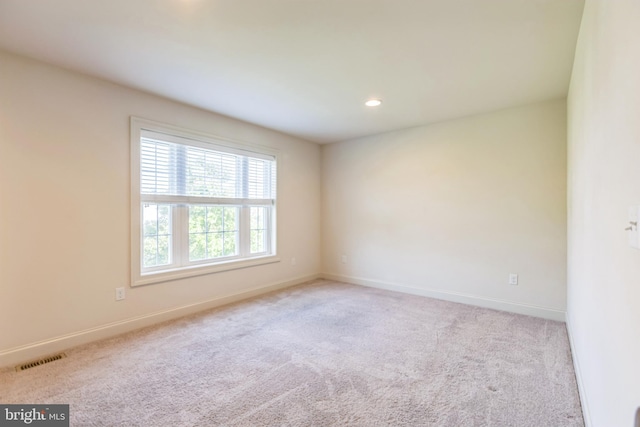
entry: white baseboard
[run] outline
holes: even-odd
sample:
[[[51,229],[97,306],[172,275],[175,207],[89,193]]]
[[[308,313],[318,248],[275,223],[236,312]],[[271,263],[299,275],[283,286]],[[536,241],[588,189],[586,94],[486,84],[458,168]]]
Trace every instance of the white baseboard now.
[[[592,425],[585,386],[580,366],[578,354],[575,345],[573,337],[572,328],[573,323],[569,314],[567,312],[566,321],[566,325],[568,334],[572,357],[576,378],[582,410],[585,427],[592,427]]]
[[[321,278],[320,273],[296,278],[282,282],[261,286],[233,294],[215,298],[208,300],[119,321],[33,343],[0,351],[0,367],[15,366],[25,362],[68,349],[73,347],[138,329],[158,323],[253,297],[273,291],[293,286],[313,280]]]
[[[380,281],[342,275],[323,273],[322,278],[329,279],[354,284],[400,292],[471,305],[537,317],[564,322],[566,319],[566,314],[564,311],[532,305],[483,297],[455,292],[422,288],[418,288],[400,284],[390,283]]]

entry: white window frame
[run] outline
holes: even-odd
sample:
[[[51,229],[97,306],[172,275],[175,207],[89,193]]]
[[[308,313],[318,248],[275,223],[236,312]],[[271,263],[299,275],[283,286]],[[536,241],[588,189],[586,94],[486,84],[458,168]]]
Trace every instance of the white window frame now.
[[[188,257],[188,210],[186,205],[173,204],[172,209],[172,231],[173,237],[172,252],[176,258],[169,266],[142,268],[142,202],[165,204],[175,202],[174,196],[157,196],[141,195],[140,148],[141,136],[153,133],[170,142],[189,140],[189,145],[233,153],[274,159],[278,166],[278,151],[267,147],[239,142],[228,139],[136,117],[131,118],[131,286],[145,285],[213,273],[279,262],[277,251],[277,196],[273,205],[267,210],[272,227],[267,239],[265,253],[249,254],[250,237],[240,232],[240,244],[239,255],[184,263],[184,257]],[[239,230],[250,231],[250,221],[249,210],[251,206],[264,206],[265,200],[244,199],[239,209]],[[224,200],[194,198],[193,204],[216,206],[220,205],[239,206],[230,204]]]

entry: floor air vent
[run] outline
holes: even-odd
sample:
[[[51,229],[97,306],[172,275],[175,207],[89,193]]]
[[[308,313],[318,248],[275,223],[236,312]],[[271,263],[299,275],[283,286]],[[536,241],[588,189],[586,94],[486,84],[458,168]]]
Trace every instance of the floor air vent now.
[[[65,353],[61,353],[33,361],[17,366],[16,367],[16,371],[22,371],[28,369],[45,364],[67,357]]]

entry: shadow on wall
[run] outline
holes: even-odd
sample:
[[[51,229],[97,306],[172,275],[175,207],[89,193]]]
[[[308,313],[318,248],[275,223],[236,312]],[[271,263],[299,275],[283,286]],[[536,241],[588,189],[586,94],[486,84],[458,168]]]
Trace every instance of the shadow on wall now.
[[[639,406],[636,412],[635,421],[635,427],[640,427],[640,408]]]

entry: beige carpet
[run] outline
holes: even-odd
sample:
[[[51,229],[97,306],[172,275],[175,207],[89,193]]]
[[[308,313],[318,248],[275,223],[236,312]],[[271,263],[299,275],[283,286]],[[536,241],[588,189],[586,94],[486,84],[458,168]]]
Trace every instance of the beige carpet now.
[[[582,418],[565,326],[561,323],[409,295],[325,281],[318,281],[70,350],[67,358],[21,372],[6,370],[0,371],[0,403],[70,403],[72,426],[519,426],[583,426]]]

